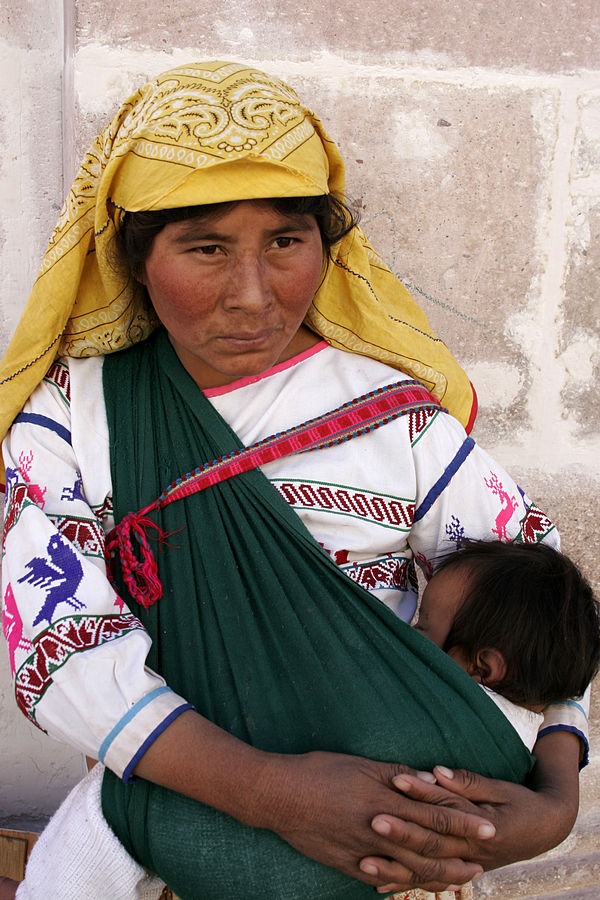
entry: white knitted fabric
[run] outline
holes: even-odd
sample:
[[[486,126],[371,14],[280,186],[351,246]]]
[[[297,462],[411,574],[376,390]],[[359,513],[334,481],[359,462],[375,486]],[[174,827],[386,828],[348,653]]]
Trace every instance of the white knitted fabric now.
[[[27,863],[25,878],[15,894],[18,900],[107,900],[158,900],[165,886],[160,879],[150,874],[129,855],[109,827],[102,813],[100,792],[104,767],[98,763],[89,773],[68,795],[52,818],[34,846]]]

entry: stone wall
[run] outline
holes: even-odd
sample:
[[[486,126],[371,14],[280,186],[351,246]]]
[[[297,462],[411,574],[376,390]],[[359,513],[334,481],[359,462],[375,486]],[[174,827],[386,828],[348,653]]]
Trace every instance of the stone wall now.
[[[403,2],[352,0],[339,4],[304,0],[292,5],[266,0],[218,0],[204,10],[190,0],[165,3],[110,0],[8,0],[2,5],[0,127],[4,151],[0,162],[1,240],[0,351],[7,345],[65,192],[87,144],[134,86],[176,63],[205,58],[245,60],[287,79],[323,119],[346,158],[349,194],[361,207],[363,224],[380,252],[421,301],[435,327],[463,362],[478,390],[481,408],[475,436],[510,470],[560,526],[565,547],[598,587],[600,578],[596,535],[600,520],[597,498],[600,486],[600,333],[600,8],[594,0],[471,0]],[[76,757],[30,727],[14,710],[8,686],[8,664],[2,648],[0,688],[0,822],[48,815],[82,770]],[[596,704],[592,722],[592,762],[582,775],[582,809],[574,834],[546,859],[483,878],[478,896],[536,897],[596,897],[600,883],[600,857],[593,840],[600,818],[600,710]]]

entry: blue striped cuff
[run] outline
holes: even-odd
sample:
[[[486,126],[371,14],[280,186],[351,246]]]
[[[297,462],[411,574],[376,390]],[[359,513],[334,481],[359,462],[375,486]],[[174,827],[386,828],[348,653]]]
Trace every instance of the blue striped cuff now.
[[[110,746],[117,736],[132,719],[136,716],[138,712],[163,693],[170,692],[170,688],[164,685],[148,693],[143,697],[132,707],[128,711],[111,730],[102,743],[99,752],[99,759],[104,765],[106,754]]]
[[[559,724],[554,725],[550,725],[540,730],[538,734],[538,740],[547,734],[558,731],[562,731],[572,733],[579,737],[583,744],[584,748],[584,753],[579,766],[580,772],[589,762],[589,742],[586,735],[574,726]]]
[[[151,732],[143,743],[138,749],[123,772],[122,781],[127,784],[136,781],[137,777],[131,774],[139,761],[151,745],[181,713],[189,709],[196,709],[191,703],[184,703],[173,711]]]

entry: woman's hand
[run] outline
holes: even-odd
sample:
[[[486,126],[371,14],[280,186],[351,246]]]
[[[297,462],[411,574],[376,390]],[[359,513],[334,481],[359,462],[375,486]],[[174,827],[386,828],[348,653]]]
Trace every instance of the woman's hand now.
[[[427,782],[413,775],[402,775],[394,779],[395,786],[413,800],[448,807],[471,814],[480,814],[493,823],[496,832],[493,838],[484,841],[467,835],[457,853],[462,858],[479,864],[486,870],[533,857],[554,847],[568,835],[576,818],[578,803],[578,768],[580,749],[579,737],[566,732],[553,732],[538,741],[535,750],[537,760],[530,787],[490,779],[462,770],[450,771],[442,767],[433,769],[437,784]],[[390,859],[366,858],[360,863],[386,880],[385,890],[402,890],[406,884],[406,874]],[[380,833],[385,830],[392,841],[402,842],[406,823],[384,815],[375,817],[371,826]],[[412,886],[419,883],[416,874]]]
[[[405,766],[371,761],[341,754],[316,752],[293,756],[268,753],[252,748],[191,711],[186,711],[162,732],[137,764],[135,774],[208,804],[253,827],[271,829],[303,854],[374,886],[384,884],[384,878],[359,865],[365,856],[394,858],[398,878],[406,876],[406,886],[418,884],[434,890],[469,880],[483,871],[479,863],[463,862],[464,847],[495,833],[493,828],[474,806],[474,815],[454,811],[449,807],[423,804],[403,795],[394,787],[392,778],[409,770]],[[398,823],[392,840],[371,828],[372,820],[382,812]]]
[[[438,806],[416,802],[395,790],[391,780],[400,773],[412,771],[403,766],[376,762],[356,757],[322,752],[313,752],[300,756],[273,756],[264,772],[263,794],[256,804],[257,815],[248,823],[272,830],[305,855],[362,881],[378,886],[384,876],[359,863],[366,847],[378,847],[369,852],[393,859],[396,881],[404,872],[401,887],[408,889],[416,884],[431,891],[442,890],[453,884],[461,884],[482,873],[481,866],[458,858],[471,841],[483,842],[494,834],[494,829],[473,806],[473,815]],[[371,826],[376,814],[385,809],[396,824],[393,837],[378,833]]]

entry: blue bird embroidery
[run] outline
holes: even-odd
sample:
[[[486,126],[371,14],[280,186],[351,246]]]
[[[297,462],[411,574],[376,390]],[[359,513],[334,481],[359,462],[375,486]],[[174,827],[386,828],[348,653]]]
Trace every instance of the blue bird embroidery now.
[[[77,472],[73,488],[65,487],[61,495],[61,500],[66,500],[73,501],[80,500],[86,503],[86,499],[83,493],[83,485],[81,473]]]
[[[83,568],[73,549],[56,534],[48,542],[47,551],[51,561],[42,557],[36,557],[26,564],[27,574],[18,579],[19,583],[28,582],[35,586],[46,589],[46,598],[33,624],[34,626],[45,619],[50,625],[56,608],[59,603],[65,602],[77,610],[85,606],[83,602],[76,599],[75,594],[83,577]]]

